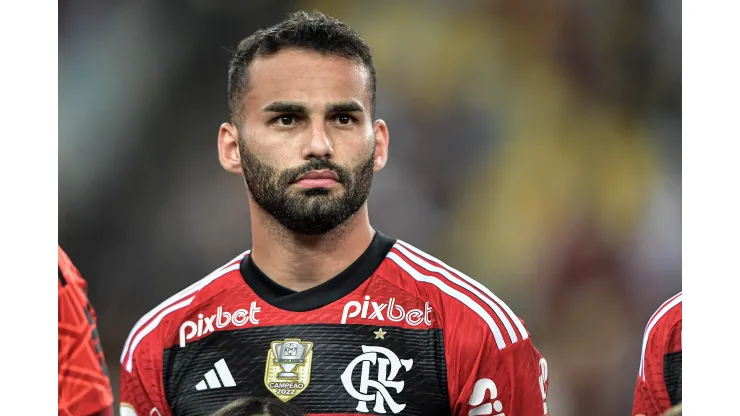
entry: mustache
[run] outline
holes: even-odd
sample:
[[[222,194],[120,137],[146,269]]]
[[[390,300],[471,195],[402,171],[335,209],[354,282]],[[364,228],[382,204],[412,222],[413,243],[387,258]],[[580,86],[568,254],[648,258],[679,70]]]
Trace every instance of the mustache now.
[[[329,170],[336,174],[340,183],[345,184],[349,181],[350,175],[347,169],[326,159],[312,159],[302,166],[286,169],[281,175],[281,182],[288,184],[295,183],[299,177],[309,172],[317,170]]]

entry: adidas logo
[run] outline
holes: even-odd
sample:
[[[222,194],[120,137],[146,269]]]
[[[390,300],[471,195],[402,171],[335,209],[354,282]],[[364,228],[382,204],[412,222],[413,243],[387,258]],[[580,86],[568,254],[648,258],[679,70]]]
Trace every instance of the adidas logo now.
[[[222,359],[214,364],[215,369],[212,369],[205,374],[205,380],[200,381],[195,387],[197,391],[204,390],[221,388],[223,382],[223,387],[234,387],[236,384],[224,359]]]

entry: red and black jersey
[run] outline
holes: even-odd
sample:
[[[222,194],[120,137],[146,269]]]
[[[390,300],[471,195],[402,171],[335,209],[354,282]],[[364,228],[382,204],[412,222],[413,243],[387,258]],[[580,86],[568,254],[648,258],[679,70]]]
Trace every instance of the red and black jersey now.
[[[682,291],[664,303],[649,320],[644,333],[641,358],[639,372],[634,396],[633,415],[656,416],[662,415],[670,408],[682,402]]]
[[[58,405],[59,415],[70,416],[112,415],[113,397],[102,348],[96,327],[96,317],[95,312],[87,298],[87,284],[64,251],[59,246],[58,251],[58,386],[59,392]]]
[[[237,398],[247,396],[276,397],[297,406],[309,414],[354,415],[358,414],[539,416],[548,415],[545,402],[548,386],[547,363],[534,346],[522,321],[503,302],[481,284],[420,250],[377,233],[367,251],[341,274],[314,288],[298,292],[282,287],[265,276],[246,252],[150,311],[132,329],[121,356],[121,415],[208,415]]]

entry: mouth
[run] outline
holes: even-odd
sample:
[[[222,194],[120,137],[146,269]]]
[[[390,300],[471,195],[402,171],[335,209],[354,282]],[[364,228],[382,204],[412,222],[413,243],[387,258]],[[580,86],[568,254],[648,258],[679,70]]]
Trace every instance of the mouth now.
[[[295,184],[300,187],[308,189],[317,188],[329,188],[338,184],[338,177],[332,170],[315,170],[302,175],[296,180]]]

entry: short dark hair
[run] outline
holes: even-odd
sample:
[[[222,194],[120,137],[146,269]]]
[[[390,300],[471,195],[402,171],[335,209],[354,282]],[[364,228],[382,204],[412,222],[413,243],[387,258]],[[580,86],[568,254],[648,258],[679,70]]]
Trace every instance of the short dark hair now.
[[[343,22],[317,11],[310,14],[303,11],[291,13],[287,19],[269,28],[260,30],[241,41],[230,62],[228,77],[228,99],[229,113],[232,123],[238,123],[243,104],[243,95],[249,84],[248,67],[255,58],[270,56],[285,48],[297,48],[357,60],[369,71],[372,112],[374,118],[376,95],[376,74],[370,47],[356,32]]]
[[[233,401],[211,415],[212,416],[305,416],[303,412],[292,406],[286,403],[269,398],[263,398],[245,397]]]

